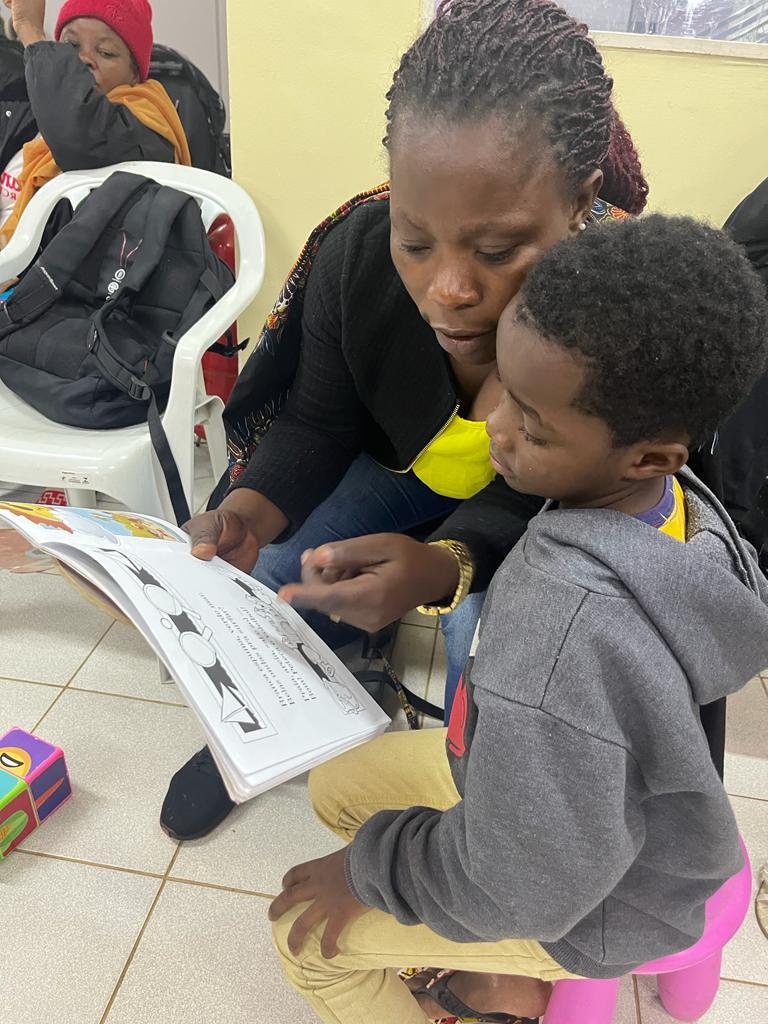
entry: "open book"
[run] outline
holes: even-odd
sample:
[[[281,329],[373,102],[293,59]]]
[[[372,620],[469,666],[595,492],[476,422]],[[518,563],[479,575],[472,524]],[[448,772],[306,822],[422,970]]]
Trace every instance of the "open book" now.
[[[218,558],[206,563],[189,554],[189,537],[177,528],[152,517],[100,510],[0,502],[0,518],[21,532],[34,545],[60,561],[64,571],[80,589],[114,613],[121,613],[136,626],[164,663],[197,716],[232,799],[241,802],[383,732],[390,721],[353,676],[290,606],[249,576]]]

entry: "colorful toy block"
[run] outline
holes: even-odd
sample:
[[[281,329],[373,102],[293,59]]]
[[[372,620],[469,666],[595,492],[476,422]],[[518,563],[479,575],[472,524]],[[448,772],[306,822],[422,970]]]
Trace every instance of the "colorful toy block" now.
[[[67,799],[71,796],[72,792],[64,755],[61,749],[19,728],[15,728],[0,737],[0,856],[5,856]]]
[[[38,821],[30,790],[25,780],[0,770],[0,859],[4,858],[37,827]]]

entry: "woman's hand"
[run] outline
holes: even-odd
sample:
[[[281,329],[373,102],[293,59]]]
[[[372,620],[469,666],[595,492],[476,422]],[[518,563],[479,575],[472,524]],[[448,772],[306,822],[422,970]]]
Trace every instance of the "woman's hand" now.
[[[295,905],[306,902],[311,904],[294,922],[288,937],[288,947],[295,956],[301,951],[308,932],[323,921],[327,921],[321,942],[321,953],[328,960],[338,953],[337,941],[345,926],[370,910],[355,898],[347,884],[345,866],[347,849],[342,849],[328,856],[302,864],[290,870],[283,879],[283,891],[272,903],[269,909],[269,920],[277,920]]]
[[[45,0],[2,0],[11,12],[13,26],[17,36],[24,46],[28,46],[45,38],[44,29],[44,24],[46,7]]]
[[[302,584],[287,584],[278,595],[294,606],[312,608],[369,632],[376,632],[420,604],[450,601],[459,583],[459,569],[455,557],[445,547],[425,544],[399,534],[375,534],[370,536],[328,544],[304,553],[302,564]]]
[[[241,488],[227,495],[217,510],[201,513],[188,521],[183,528],[191,537],[191,551],[194,556],[203,560],[210,560],[216,555],[245,572],[250,574],[256,564],[261,547],[266,546],[287,527],[287,519],[273,503],[259,493],[246,488]]]

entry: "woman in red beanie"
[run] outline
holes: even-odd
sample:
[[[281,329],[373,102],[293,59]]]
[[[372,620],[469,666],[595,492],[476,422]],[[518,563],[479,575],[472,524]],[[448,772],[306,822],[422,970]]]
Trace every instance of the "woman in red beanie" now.
[[[25,47],[26,78],[29,98],[41,134],[12,159],[5,172],[19,181],[17,195],[0,199],[0,238],[4,245],[13,233],[24,208],[37,190],[62,171],[106,166],[128,160],[149,160],[191,164],[187,141],[174,104],[161,84],[147,79],[153,42],[151,5],[145,0],[68,0],[61,9],[54,33],[56,42],[44,39],[45,0],[2,0],[11,11],[15,32]]]

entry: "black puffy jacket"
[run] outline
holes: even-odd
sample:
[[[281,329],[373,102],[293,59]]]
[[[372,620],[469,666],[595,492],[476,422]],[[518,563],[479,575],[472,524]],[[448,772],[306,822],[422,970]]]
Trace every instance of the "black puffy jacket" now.
[[[37,134],[37,125],[29,100],[25,78],[23,48],[20,43],[0,37],[0,172],[5,168],[11,159],[21,148]]]

